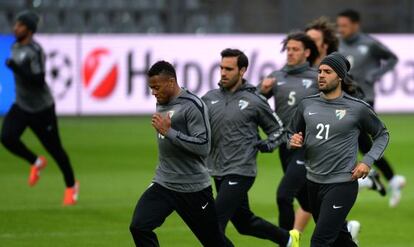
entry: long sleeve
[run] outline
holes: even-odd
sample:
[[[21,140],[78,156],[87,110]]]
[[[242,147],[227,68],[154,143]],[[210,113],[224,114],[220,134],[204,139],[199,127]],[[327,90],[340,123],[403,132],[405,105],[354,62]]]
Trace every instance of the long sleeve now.
[[[368,71],[367,75],[366,80],[372,83],[373,83],[378,80],[386,73],[394,68],[398,61],[398,60],[397,56],[384,45],[378,41],[375,41],[372,46],[372,54],[374,58],[380,61],[381,61],[381,66],[379,66],[375,69]]]
[[[291,119],[290,123],[288,123],[287,132],[287,144],[289,144],[289,141],[292,136],[296,133],[302,132],[305,138],[306,126],[304,116],[303,117],[304,111],[304,107],[303,103],[305,101],[303,101],[301,102],[300,102],[292,118]]]
[[[389,135],[388,131],[384,125],[371,108],[366,105],[361,112],[361,131],[365,131],[373,138],[373,143],[372,147],[369,152],[364,155],[362,162],[370,166],[376,161],[381,158],[388,144],[389,140]]]
[[[206,112],[206,107],[203,103],[202,106],[198,107],[194,105],[187,110],[186,115],[188,135],[176,130],[171,127],[167,133],[166,137],[172,141],[176,145],[192,153],[197,155],[204,156],[208,155],[210,150],[210,137],[211,139],[210,126],[209,121]]]
[[[283,124],[281,120],[277,114],[273,111],[267,102],[263,100],[259,104],[258,117],[258,121],[259,125],[267,135],[268,137],[267,139],[269,143],[271,143],[273,149],[277,148],[283,141],[284,129]]]
[[[29,83],[33,86],[37,87],[41,87],[45,84],[44,59],[42,54],[39,50],[38,52],[36,52],[21,64],[16,64],[15,60],[11,60],[11,62],[8,62],[8,67],[15,73],[22,78],[25,82]]]
[[[257,88],[257,92],[262,95],[268,99],[272,97],[273,95],[274,97],[274,93],[275,85],[273,85],[273,87],[269,92],[265,93],[263,93],[261,89],[262,83],[263,82],[259,82],[259,83],[256,88]],[[273,72],[266,77],[267,78],[276,78],[275,72]]]

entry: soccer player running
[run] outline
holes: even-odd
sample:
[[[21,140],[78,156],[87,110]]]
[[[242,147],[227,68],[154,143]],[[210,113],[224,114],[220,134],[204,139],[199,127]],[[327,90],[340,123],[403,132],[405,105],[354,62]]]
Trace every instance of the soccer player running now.
[[[130,228],[136,246],[144,247],[151,246],[160,246],[154,229],[160,226],[173,211],[177,212],[203,245],[212,247],[225,246],[224,237],[220,230],[217,219],[209,174],[206,165],[206,158],[210,150],[210,141],[211,137],[209,121],[205,104],[197,96],[178,86],[174,67],[166,61],[158,61],[148,70],[149,86],[157,101],[156,112],[152,117],[152,125],[157,132],[158,150],[158,157],[159,161],[153,181],[138,201],[133,216]]]
[[[305,149],[307,176],[307,184],[311,209],[316,225],[311,240],[311,247],[346,246],[356,246],[347,229],[345,220],[357,197],[358,191],[358,184],[356,179],[366,177],[373,163],[381,157],[388,143],[389,137],[388,131],[369,105],[363,101],[350,96],[343,90],[348,91],[347,72],[351,68],[348,60],[338,52],[334,52],[323,59],[319,67],[318,85],[321,93],[306,98],[301,101],[293,118],[288,128],[289,146],[294,149]],[[361,162],[357,162],[358,144],[359,133],[368,133],[373,139],[373,146],[364,156]]]
[[[385,46],[377,40],[366,34],[360,32],[360,14],[354,10],[346,10],[338,14],[337,21],[338,31],[340,35],[339,52],[347,57],[351,64],[350,74],[362,89],[365,96],[363,99],[373,107],[375,102],[375,92],[374,88],[375,82],[381,78],[385,73],[393,69],[398,61],[397,56]],[[406,180],[404,176],[399,175],[395,175],[393,169],[389,163],[385,158],[381,158],[375,164],[389,182],[390,195],[389,206],[393,207],[397,206],[401,198],[401,189],[405,186]],[[368,152],[372,145],[372,141],[366,134],[362,133],[359,139],[360,150],[364,153]]]
[[[248,83],[243,77],[248,67],[248,59],[244,53],[236,49],[226,49],[221,52],[222,59],[220,64],[221,78],[218,89],[211,90],[202,97],[208,107],[212,133],[212,149],[209,156],[208,165],[215,182],[217,192],[216,205],[218,220],[223,233],[229,221],[231,221],[239,233],[269,240],[282,246],[299,246],[299,232],[295,231],[289,232],[276,226],[257,216],[250,209],[248,197],[248,193],[254,182],[257,172],[257,165],[256,160],[258,151],[266,153],[271,152],[280,144],[283,133],[283,127],[278,117],[272,110],[264,97],[257,93],[256,88]],[[258,127],[262,128],[268,137],[264,140],[260,140]],[[227,246],[233,246],[230,240],[226,238]]]
[[[49,152],[58,165],[64,177],[66,188],[63,201],[63,205],[74,205],[77,201],[79,189],[79,184],[75,180],[73,171],[67,154],[64,149],[60,140],[54,101],[49,88],[45,81],[45,56],[42,48],[38,43],[34,41],[33,36],[37,29],[39,18],[36,13],[29,11],[23,11],[17,15],[13,30],[16,40],[12,48],[11,57],[6,60],[6,66],[13,71],[15,80],[16,98],[14,103],[4,119],[1,134],[1,142],[9,151],[27,161],[31,166],[28,182],[30,186],[36,185],[40,177],[40,172],[47,166],[47,161],[45,157],[34,154],[20,139],[27,126],[34,132],[48,152]]]
[[[287,59],[286,65],[280,70],[272,72],[258,87],[261,93],[267,98],[274,97],[275,107],[275,111],[282,120],[282,122],[288,124],[291,120],[292,114],[296,109],[299,102],[304,98],[318,92],[317,79],[317,70],[311,67],[315,61],[319,54],[316,46],[313,40],[303,32],[296,32],[290,34],[284,39],[282,51],[286,51]],[[278,187],[276,199],[279,211],[279,226],[285,229],[296,229],[302,232],[310,216],[308,200],[306,188],[306,175],[304,150],[289,150],[286,146],[287,140],[284,141],[279,148],[279,156],[281,161],[284,174]],[[293,202],[296,197],[301,207],[298,212],[300,220],[295,224],[295,215]]]
[[[305,31],[314,41],[318,48],[319,54],[315,67],[317,68],[324,57],[338,50],[339,40],[336,35],[335,24],[330,22],[327,17],[321,17],[311,22],[306,26]],[[378,192],[384,196],[386,192],[384,187],[380,180],[379,174],[373,169],[371,169],[369,175],[364,179],[358,179],[359,189],[367,187]],[[295,228],[303,231],[310,218],[308,214],[299,208],[296,213],[295,224]],[[348,221],[348,229],[350,232],[354,241],[357,242],[357,239],[360,227],[360,223],[356,220]],[[358,87],[352,92],[348,92],[354,97],[363,99],[363,91]]]

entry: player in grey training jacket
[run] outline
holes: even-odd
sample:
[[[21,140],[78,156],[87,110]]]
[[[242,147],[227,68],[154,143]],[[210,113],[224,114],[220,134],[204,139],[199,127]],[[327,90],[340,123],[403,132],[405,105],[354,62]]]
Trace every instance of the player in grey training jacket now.
[[[15,86],[16,98],[14,103],[4,119],[1,134],[1,142],[12,153],[27,161],[31,166],[28,182],[30,186],[36,185],[40,178],[40,172],[47,166],[47,161],[45,157],[34,154],[20,139],[26,128],[29,127],[37,136],[45,148],[51,155],[58,165],[64,177],[66,188],[63,201],[63,205],[74,205],[77,201],[79,187],[75,179],[69,158],[63,147],[60,139],[54,101],[48,86],[45,81],[45,56],[43,50],[39,44],[33,40],[33,36],[37,29],[39,18],[37,14],[31,11],[23,11],[17,15],[15,24],[13,30],[17,41],[13,44],[11,57],[6,60],[6,66],[12,70],[15,78]]]
[[[381,157],[389,141],[389,134],[384,125],[378,118],[370,106],[363,101],[350,96],[342,90],[350,65],[346,58],[341,54],[334,52],[323,59],[319,68],[318,82],[321,93],[316,95],[307,97],[300,103],[288,129],[289,144],[291,148],[304,148],[305,152],[308,184],[308,190],[312,214],[314,218],[316,225],[311,241],[311,247],[346,246],[356,246],[347,230],[345,220],[356,199],[358,191],[358,184],[356,179],[367,176],[373,163]],[[372,137],[374,142],[372,148],[363,158],[361,162],[357,162],[358,142],[358,137],[361,132],[366,132]]]
[[[130,230],[136,245],[141,247],[154,246],[159,246],[157,237],[153,230],[161,225],[173,211],[177,212],[203,245],[212,247],[219,246],[224,246],[224,237],[220,230],[217,219],[210,179],[206,166],[206,158],[210,150],[210,141],[211,137],[209,121],[205,104],[197,96],[178,86],[174,67],[169,62],[159,61],[148,70],[149,86],[157,101],[156,113],[152,116],[152,125],[157,132],[158,150],[158,164],[153,182],[147,189],[138,201],[133,217]]]
[[[280,144],[283,131],[282,124],[276,114],[272,111],[265,98],[256,92],[256,88],[245,81],[243,76],[248,66],[248,59],[244,53],[236,49],[226,49],[221,52],[222,59],[220,64],[221,74],[220,88],[212,90],[202,97],[208,107],[212,133],[212,148],[208,160],[208,166],[215,182],[217,191],[216,206],[219,223],[223,233],[229,221],[235,226],[239,233],[269,240],[284,246],[298,246],[299,235],[297,231],[288,232],[254,215],[249,206],[248,194],[257,174],[257,166],[256,159],[258,151],[265,152],[271,152]],[[262,128],[269,138],[260,140],[258,127]],[[226,238],[228,246],[233,246],[230,240]]]
[[[353,10],[346,10],[338,14],[337,19],[338,32],[340,36],[339,52],[348,58],[351,64],[350,74],[361,88],[365,96],[363,99],[373,107],[375,102],[375,92],[374,88],[375,82],[381,78],[385,73],[393,69],[398,61],[396,55],[385,46],[377,40],[366,34],[360,32],[360,17],[359,13]],[[401,190],[404,186],[406,182],[405,176],[395,174],[391,165],[385,158],[382,158],[374,164],[380,169],[382,173],[389,182],[389,188],[390,196],[389,205],[393,207],[397,206],[401,198]],[[364,153],[368,152],[372,145],[371,139],[366,135],[362,134],[359,139],[360,150]]]
[[[318,51],[316,46],[312,39],[303,32],[295,32],[288,35],[283,42],[283,50],[286,50],[287,62],[285,66],[280,70],[272,72],[258,87],[261,94],[264,94],[268,98],[273,97],[275,104],[275,111],[281,118],[283,123],[288,124],[291,120],[292,114],[296,109],[299,102],[307,96],[312,95],[318,92],[317,79],[317,70],[311,67],[318,55]],[[304,152],[301,150],[290,150],[286,148],[286,139],[279,148],[279,156],[281,161],[284,174],[279,184],[276,197],[279,213],[279,226],[285,229],[293,229],[304,230],[294,227],[295,219],[295,215],[293,202],[296,197],[301,207],[305,212],[309,212],[309,206],[306,188],[306,170],[304,166]]]
[[[324,17],[319,17],[308,24],[305,29],[306,33],[313,39],[318,48],[319,54],[318,61],[315,67],[318,68],[320,63],[324,57],[338,50],[338,45],[339,41],[336,35],[336,28],[335,24],[330,22],[328,18]],[[381,195],[385,195],[385,188],[381,182],[379,174],[373,169],[371,169],[369,175],[364,179],[358,179],[359,189],[364,188],[369,188],[373,190],[378,191]],[[311,218],[309,214],[298,209],[295,216],[295,229],[303,231],[306,225]],[[351,234],[354,241],[357,242],[360,226],[361,225],[357,220],[348,221],[348,229]],[[354,90],[345,90],[349,95],[360,99],[364,98],[362,91],[352,80],[348,80],[351,87],[346,87]],[[365,186],[360,186],[364,184]]]

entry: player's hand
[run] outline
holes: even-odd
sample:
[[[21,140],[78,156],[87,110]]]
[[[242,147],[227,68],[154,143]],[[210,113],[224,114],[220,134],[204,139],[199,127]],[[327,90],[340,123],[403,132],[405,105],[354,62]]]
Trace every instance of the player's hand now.
[[[260,92],[266,94],[267,93],[271,90],[273,86],[276,81],[276,78],[268,77],[270,78],[266,78],[262,81],[260,90],[262,91]]]
[[[295,133],[291,138],[289,141],[289,144],[292,149],[297,149],[302,147],[303,143],[303,136],[302,132],[298,132],[300,133]]]
[[[171,119],[168,113],[164,118],[160,113],[155,113],[152,117],[152,126],[161,134],[165,136],[171,126]]]
[[[371,168],[366,164],[361,162],[360,161],[352,171],[352,179],[355,180],[359,179],[360,178],[366,178],[368,175]]]
[[[16,62],[12,59],[11,58],[7,58],[5,63],[7,67],[9,67],[11,69],[18,67],[17,66]]]

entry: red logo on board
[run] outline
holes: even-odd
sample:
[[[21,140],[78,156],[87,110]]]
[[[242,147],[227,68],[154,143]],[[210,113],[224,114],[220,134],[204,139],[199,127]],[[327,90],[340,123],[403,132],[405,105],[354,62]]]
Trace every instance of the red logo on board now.
[[[113,92],[117,82],[119,72],[118,71],[118,66],[108,49],[102,48],[96,48],[89,53],[86,58],[82,67],[83,85],[92,96],[98,99],[105,99]]]

